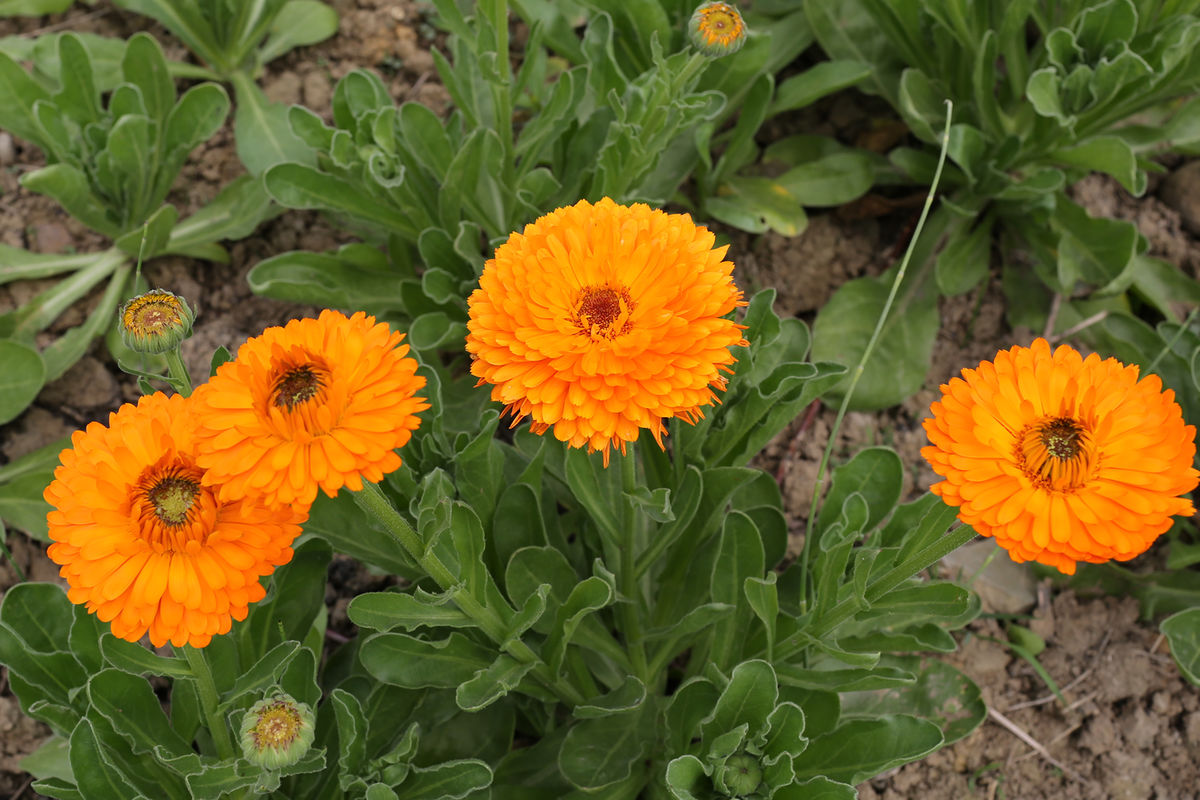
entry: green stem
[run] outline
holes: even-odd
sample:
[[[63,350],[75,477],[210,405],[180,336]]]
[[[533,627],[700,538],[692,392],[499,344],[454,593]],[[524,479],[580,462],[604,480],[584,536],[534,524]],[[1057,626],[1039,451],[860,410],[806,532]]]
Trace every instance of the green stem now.
[[[176,392],[186,397],[192,393],[193,388],[188,370],[181,357],[179,346],[164,353],[168,371],[168,381]]]
[[[807,584],[810,554],[815,544],[815,523],[818,513],[821,488],[837,437],[837,433],[847,410],[855,389],[880,338],[886,321],[898,294],[926,220],[934,201],[947,154],[950,126],[952,118],[952,103],[947,99],[947,111],[941,151],[933,179],[912,238],[900,263],[884,306],[870,338],[858,363],[852,373],[830,433],[828,442],[818,468],[817,478],[814,484],[809,516],[807,521],[805,537],[800,555],[799,596],[802,612],[807,610],[808,605]]]
[[[623,496],[622,501],[623,519],[620,533],[619,576],[620,589],[625,601],[618,606],[618,613],[633,667],[638,677],[646,684],[649,680],[648,665],[641,630],[641,617],[644,604],[639,584],[639,574],[636,567],[638,517],[631,496],[637,488],[636,479],[637,457],[635,444],[630,444],[627,452],[620,456]]]
[[[200,650],[189,645],[185,645],[181,648],[196,682],[200,704],[219,757],[223,760],[233,759],[234,752],[228,724],[218,709],[219,697],[211,670],[206,658]]]
[[[549,668],[525,642],[509,635],[508,627],[497,611],[480,602],[470,591],[472,587],[465,587],[436,554],[427,551],[418,534],[399,513],[376,484],[364,481],[362,490],[350,493],[359,507],[382,524],[429,576],[445,591],[457,589],[453,597],[454,603],[491,639],[519,662],[534,665],[531,673],[566,704],[574,707],[585,699],[577,689],[554,676]]]

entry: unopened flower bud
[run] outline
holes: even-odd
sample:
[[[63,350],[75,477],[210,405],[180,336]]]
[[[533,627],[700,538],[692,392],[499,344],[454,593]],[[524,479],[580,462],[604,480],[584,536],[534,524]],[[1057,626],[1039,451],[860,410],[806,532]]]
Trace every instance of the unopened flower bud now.
[[[244,716],[241,727],[241,745],[245,759],[265,769],[275,770],[296,763],[307,753],[313,741],[315,733],[313,714],[308,706],[295,700],[287,694],[281,692],[254,704]]]
[[[736,797],[748,796],[757,791],[762,779],[762,770],[756,758],[752,754],[742,753],[730,757],[722,767],[718,768],[718,773],[715,777],[724,785],[724,789]]]
[[[689,33],[692,44],[704,55],[714,58],[735,53],[743,46],[746,38],[746,27],[738,10],[730,4],[722,2],[708,2],[697,7],[690,20]]]
[[[123,343],[136,352],[149,355],[157,355],[174,349],[190,335],[195,315],[183,299],[165,290],[155,289],[132,298],[123,305],[119,313],[118,325]]]

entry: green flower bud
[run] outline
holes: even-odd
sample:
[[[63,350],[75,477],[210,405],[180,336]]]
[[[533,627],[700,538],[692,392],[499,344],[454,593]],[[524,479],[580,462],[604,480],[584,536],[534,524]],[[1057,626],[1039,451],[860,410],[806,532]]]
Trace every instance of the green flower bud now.
[[[722,2],[707,2],[696,8],[689,22],[689,34],[692,45],[705,55],[714,58],[735,53],[743,46],[746,38],[746,27],[738,10],[732,5]]]
[[[266,769],[275,770],[294,764],[306,754],[312,744],[315,733],[314,719],[310,708],[281,691],[270,697],[259,701],[245,714],[241,726],[241,745],[245,758],[252,763]]]
[[[718,784],[723,783],[731,796],[736,797],[743,797],[751,795],[758,789],[762,779],[762,770],[757,758],[747,753],[743,753],[730,757],[723,766],[718,768],[720,774],[716,776]]]
[[[125,345],[136,352],[149,355],[157,355],[174,349],[190,335],[195,315],[184,300],[168,291],[156,289],[132,298],[121,307],[118,320],[121,338]]]

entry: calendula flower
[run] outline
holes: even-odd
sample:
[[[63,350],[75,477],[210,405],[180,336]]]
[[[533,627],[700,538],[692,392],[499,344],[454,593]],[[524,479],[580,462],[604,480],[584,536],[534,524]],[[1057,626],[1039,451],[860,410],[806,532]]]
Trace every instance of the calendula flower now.
[[[723,389],[734,357],[728,347],[747,344],[737,323],[722,317],[744,302],[731,277],[733,263],[723,260],[727,247],[714,248],[714,235],[684,214],[668,214],[641,204],[625,207],[606,198],[593,205],[586,201],[550,212],[508,239],[485,265],[478,288],[469,298],[467,350],[473,357],[471,373],[492,386],[491,398],[503,403],[516,422],[528,415],[537,434],[552,428],[555,437],[571,446],[601,451],[607,465],[610,445],[621,449],[637,439],[641,428],[649,429],[661,446],[664,418],[678,417],[693,423],[716,398],[713,389]]]
[[[135,642],[148,631],[153,644],[206,646],[213,635],[229,632],[232,619],[244,620],[250,604],[265,596],[259,579],[292,558],[292,545],[308,510],[270,506],[257,497],[225,502],[204,480],[204,470],[194,461],[194,420],[183,396],[158,393],[142,397],[136,406],[127,404],[111,415],[108,426],[94,422],[75,434],[43,496],[55,508],[47,515],[52,544],[47,552],[69,584],[68,598],[110,624],[114,635]]]
[[[1190,500],[1179,496],[1196,488],[1200,475],[1193,467],[1195,427],[1184,424],[1180,407],[1155,374],[1138,380],[1138,368],[1093,354],[1085,358],[1065,344],[1052,351],[1045,339],[1037,339],[1030,348],[1014,347],[941,386],[943,397],[931,406],[933,416],[923,422],[932,444],[921,453],[944,479],[930,489],[959,510],[958,518],[1005,547],[1016,561],[1036,560],[1072,575],[1077,563],[1129,559],[1141,553],[1172,524],[1172,516],[1196,513]]]
[[[707,2],[696,8],[689,22],[689,34],[692,45],[705,55],[715,58],[737,52],[744,44],[746,37],[746,28],[742,18],[736,7],[724,2]]]
[[[160,354],[178,347],[181,342],[190,335],[195,317],[194,313],[183,299],[165,290],[155,289],[132,298],[123,305],[118,315],[118,331],[125,345],[136,352],[152,355]]]
[[[278,692],[271,697],[258,701],[244,715],[240,730],[240,742],[244,756],[250,762],[266,769],[276,770],[293,764],[300,760],[311,747],[315,734],[314,716],[308,705],[300,702],[283,692]]]
[[[402,463],[395,449],[407,443],[420,421],[416,414],[430,406],[415,394],[426,384],[399,333],[361,312],[349,317],[328,309],[317,318],[293,320],[283,327],[272,327],[243,344],[234,360],[221,365],[214,376],[193,395],[197,408],[198,463],[206,470],[206,485],[221,485],[222,496],[261,496],[278,503],[312,503],[319,487],[331,497],[343,486],[359,491],[363,478],[376,483]]]

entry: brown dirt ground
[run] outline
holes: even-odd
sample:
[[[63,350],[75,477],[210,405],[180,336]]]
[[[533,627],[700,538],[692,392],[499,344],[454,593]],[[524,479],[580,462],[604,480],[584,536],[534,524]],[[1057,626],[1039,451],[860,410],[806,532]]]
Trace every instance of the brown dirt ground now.
[[[1065,692],[1064,709],[1028,664],[999,643],[1006,638],[997,619],[985,618],[971,625],[952,661],[978,682],[994,715],[973,735],[921,762],[892,771],[858,787],[863,800],[975,798],[1193,800],[1200,796],[1200,694],[1182,680],[1154,625],[1139,620],[1133,600],[1053,594],[1043,584],[1030,626],[1049,642],[1040,661]],[[436,79],[429,47],[436,34],[420,15],[424,4],[403,0],[332,0],[342,17],[342,32],[325,43],[298,50],[269,65],[262,85],[273,100],[302,103],[326,117],[335,81],[357,66],[371,67],[384,76],[394,99],[417,99],[440,113],[449,99]],[[882,271],[902,245],[901,234],[912,218],[912,198],[875,198],[873,203],[814,216],[800,237],[732,235],[732,256],[746,285],[777,287],[779,313],[810,319],[844,280]],[[263,258],[291,249],[328,250],[349,239],[318,214],[287,212],[232,247],[228,266],[164,257],[144,267],[151,285],[181,293],[198,307],[195,334],[183,351],[194,374],[202,374],[216,345],[232,348],[266,326],[311,313],[313,309],[253,297],[244,282],[247,270]],[[920,493],[935,477],[918,453],[926,441],[920,424],[942,381],[1013,343],[1028,344],[1033,332],[1008,330],[1002,297],[993,284],[942,304],[943,324],[926,387],[899,407],[876,414],[849,414],[842,426],[834,456],[845,458],[864,445],[887,444],[910,466],[905,493]],[[34,406],[0,430],[0,464],[56,439],[138,397],[135,383],[118,371],[101,342],[73,370],[43,391]],[[18,176],[44,163],[38,150],[10,138],[0,142],[0,242],[41,252],[92,251],[106,245],[51,202],[18,186]],[[1151,242],[1151,252],[1195,274],[1200,271],[1200,241],[1181,224],[1179,213],[1156,195],[1158,180],[1144,198],[1131,198],[1108,179],[1092,178],[1075,188],[1077,199],[1091,209],[1136,221]],[[835,414],[821,406],[801,416],[766,449],[759,462],[779,478],[793,530],[802,530],[816,472]],[[834,134],[846,141],[885,148],[897,127],[879,104],[847,92],[771,124],[769,139],[797,132]],[[241,171],[228,127],[194,153],[168,199],[186,213],[198,208]],[[18,763],[48,732],[22,714],[0,671],[0,797],[34,797]],[[69,28],[123,37],[146,27],[145,20],[100,1],[95,6],[36,20],[0,20],[0,36]],[[328,602],[337,620],[350,596],[385,584],[341,558],[331,568]],[[56,568],[44,556],[44,545],[15,532],[8,539],[15,560],[34,580],[57,580]],[[30,283],[0,287],[0,312],[14,308],[40,288]],[[158,26],[149,26],[173,58],[185,58],[185,50]],[[17,581],[11,565],[0,562],[0,592]],[[72,310],[58,323],[59,330],[82,320],[83,308]]]

